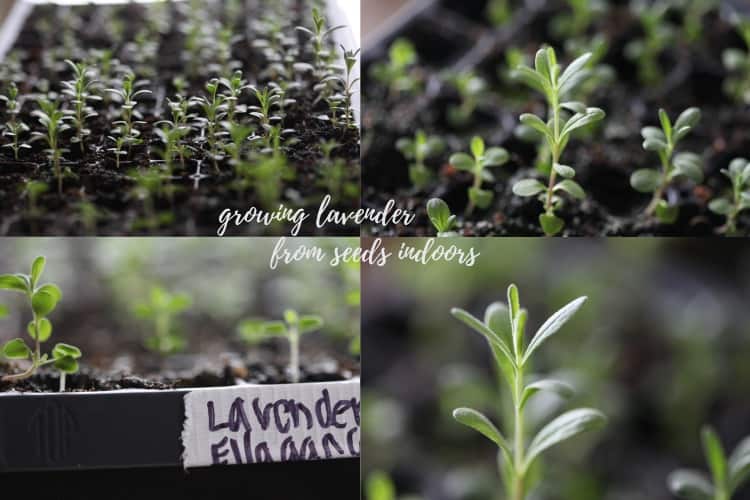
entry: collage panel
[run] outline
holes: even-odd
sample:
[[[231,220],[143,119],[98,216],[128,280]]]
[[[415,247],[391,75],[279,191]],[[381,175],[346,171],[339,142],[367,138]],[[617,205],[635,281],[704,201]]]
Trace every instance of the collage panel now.
[[[750,169],[748,165],[750,85],[750,3],[733,0],[413,0],[365,3],[363,75],[363,206],[379,210],[390,202],[418,213],[413,225],[384,228],[365,225],[364,234],[376,236],[428,236],[450,231],[466,236],[747,236],[750,225]],[[446,213],[456,216],[446,229]]]
[[[324,262],[296,262],[272,270],[268,263],[277,245],[273,239],[149,238],[7,238],[0,241],[0,430],[0,474],[4,485],[35,483],[30,498],[229,498],[356,498],[359,490],[360,271],[357,263],[333,267]],[[358,239],[302,238],[293,243],[331,250],[337,246],[358,246]]]
[[[331,210],[350,211],[359,208],[360,191],[359,140],[359,32],[358,3],[347,0],[156,0],[133,2],[118,0],[3,0],[0,10],[0,116],[3,137],[0,152],[0,236],[119,236],[142,235],[173,236],[278,236],[290,233],[289,212],[315,209],[324,202]],[[358,226],[304,224],[295,235],[360,235]],[[267,221],[257,214],[270,214]]]
[[[749,499],[747,466],[750,416],[747,398],[750,388],[747,296],[750,292],[749,246],[745,240],[669,239],[496,239],[439,241],[443,245],[481,254],[473,267],[445,261],[419,265],[395,260],[383,268],[363,266],[363,496],[368,500],[442,500],[507,499],[592,500]],[[432,239],[389,240],[388,248],[395,252],[404,244],[420,249]]]

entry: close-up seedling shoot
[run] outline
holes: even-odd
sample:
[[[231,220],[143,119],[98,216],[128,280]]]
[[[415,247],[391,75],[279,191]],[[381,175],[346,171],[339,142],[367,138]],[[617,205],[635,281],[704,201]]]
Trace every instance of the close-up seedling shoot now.
[[[170,292],[159,286],[152,286],[147,300],[139,303],[134,306],[133,312],[135,316],[150,324],[152,330],[145,340],[144,344],[146,348],[163,356],[173,354],[184,350],[186,346],[186,341],[177,322],[178,316],[189,309],[192,304],[192,299],[188,294],[180,292]]]
[[[12,383],[27,379],[35,375],[40,368],[51,365],[59,372],[60,384],[60,392],[64,392],[66,385],[66,375],[76,373],[79,368],[78,360],[82,354],[79,348],[69,344],[57,343],[50,353],[42,353],[42,345],[52,337],[53,326],[49,316],[56,308],[62,297],[62,293],[57,285],[50,283],[41,284],[40,280],[46,264],[45,257],[38,257],[33,261],[30,274],[10,274],[0,275],[0,289],[24,294],[32,315],[26,331],[32,340],[31,348],[21,337],[8,341],[3,347],[2,354],[8,359],[28,362],[28,368],[22,372],[4,376],[2,381]]]
[[[743,439],[728,456],[715,430],[710,426],[704,426],[701,432],[701,438],[704,456],[710,471],[710,479],[700,471],[689,469],[680,469],[673,472],[669,475],[667,483],[670,490],[676,497],[685,500],[731,500],[733,496],[750,477],[750,437]]]
[[[281,337],[287,340],[289,344],[289,374],[292,382],[297,383],[300,379],[300,339],[303,335],[320,329],[323,325],[323,319],[316,315],[299,315],[296,311],[289,309],[284,312],[284,319],[280,321],[269,321],[253,319],[243,321],[239,326],[239,335],[248,344],[253,345],[270,338]]]
[[[513,408],[513,421],[512,436],[502,433],[490,418],[471,408],[456,408],[452,414],[457,421],[477,431],[496,444],[499,450],[500,467],[508,500],[523,500],[528,498],[533,487],[533,468],[543,452],[560,443],[587,431],[597,429],[605,424],[606,418],[600,411],[588,408],[580,408],[564,413],[542,427],[529,442],[528,420],[524,411],[527,404],[534,395],[543,391],[554,393],[563,398],[569,398],[574,392],[571,386],[559,380],[542,378],[532,379],[529,372],[533,355],[541,345],[559,331],[586,301],[586,297],[581,297],[571,302],[551,316],[527,343],[525,336],[527,311],[521,307],[517,287],[512,284],[508,289],[506,304],[499,302],[491,304],[485,312],[484,320],[480,320],[464,310],[456,308],[451,310],[452,315],[478,333],[485,337],[493,354],[497,370],[507,384]]]
[[[548,182],[546,186],[537,179],[527,179],[517,182],[513,187],[513,191],[516,195],[524,197],[538,197],[543,204],[544,211],[538,218],[545,235],[555,235],[561,232],[565,225],[565,221],[554,213],[565,203],[562,194],[566,193],[579,201],[585,197],[585,191],[573,179],[577,173],[573,167],[559,163],[573,132],[603,119],[606,115],[602,109],[587,106],[583,102],[565,100],[589,75],[586,65],[591,56],[589,52],[574,60],[564,69],[558,64],[555,50],[550,47],[539,49],[536,55],[534,68],[523,65],[514,72],[514,76],[526,85],[544,95],[548,106],[548,119],[545,120],[533,114],[527,113],[521,115],[520,121],[543,135],[551,153],[552,163]],[[564,179],[557,182],[558,175]]]

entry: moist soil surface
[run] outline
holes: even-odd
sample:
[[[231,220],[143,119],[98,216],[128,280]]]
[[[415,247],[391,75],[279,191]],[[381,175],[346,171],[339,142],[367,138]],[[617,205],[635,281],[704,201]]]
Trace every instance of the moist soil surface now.
[[[66,390],[72,392],[91,392],[130,389],[159,390],[190,388],[222,387],[246,384],[287,384],[292,382],[281,359],[270,358],[261,362],[257,360],[226,363],[215,370],[205,368],[179,371],[164,370],[160,373],[145,377],[122,372],[106,371],[83,366],[78,373],[66,376]],[[359,375],[359,367],[353,360],[339,360],[332,357],[328,357],[300,366],[300,383],[344,381]],[[18,382],[12,383],[0,381],[0,392],[14,391],[19,392],[53,393],[59,391],[59,374],[52,370],[43,369],[31,378]],[[0,377],[6,375],[23,371],[20,367],[0,363]]]
[[[461,220],[460,234],[467,236],[504,235],[542,235],[538,220],[543,204],[534,198],[520,198],[511,193],[514,182],[531,176],[546,181],[535,168],[536,148],[513,135],[521,113],[546,114],[543,98],[506,78],[505,50],[519,48],[532,60],[536,50],[546,43],[556,48],[563,65],[573,59],[562,50],[566,42],[549,28],[555,18],[567,13],[561,2],[538,2],[539,6],[514,9],[511,21],[499,28],[491,27],[484,15],[487,0],[438,1],[367,50],[364,71],[368,76],[374,64],[387,60],[389,43],[402,36],[414,43],[420,59],[414,73],[421,81],[422,90],[416,95],[394,94],[370,76],[364,87],[363,206],[381,209],[389,199],[396,199],[397,206],[415,211],[417,218],[409,227],[371,228],[367,232],[383,236],[419,236],[435,234],[424,207],[430,198],[441,197]],[[583,202],[568,201],[558,214],[566,221],[565,236],[663,235],[708,236],[718,233],[725,220],[707,209],[710,199],[727,193],[729,181],[721,172],[734,157],[746,157],[750,146],[750,113],[747,106],[730,99],[721,89],[728,75],[720,59],[724,49],[744,47],[733,26],[714,9],[703,17],[702,35],[694,42],[680,41],[668,46],[660,56],[661,77],[656,84],[645,86],[639,81],[637,66],[624,54],[627,43],[642,36],[642,27],[625,2],[609,2],[606,12],[596,17],[586,36],[604,35],[610,47],[602,62],[612,68],[617,76],[611,83],[596,89],[587,99],[585,104],[602,108],[608,115],[593,135],[573,137],[561,160],[576,169],[576,180],[588,194]],[[673,121],[680,112],[695,105],[703,111],[700,124],[679,144],[677,150],[697,153],[704,159],[704,183],[676,182],[665,197],[681,209],[677,222],[667,226],[643,214],[651,196],[634,191],[629,182],[630,175],[639,168],[659,168],[658,156],[642,149],[641,127],[658,124],[657,109],[665,108]],[[447,160],[453,152],[468,152],[471,136],[483,136],[488,147],[502,146],[511,154],[508,164],[490,169],[498,181],[493,186],[485,181],[483,188],[495,190],[492,207],[464,216],[473,176],[452,167]],[[409,181],[408,162],[394,146],[399,137],[412,137],[417,129],[442,138],[447,146],[442,154],[426,162],[436,180],[424,189],[415,190]],[[449,108],[462,102],[451,84],[445,82],[445,75],[471,70],[486,81],[491,93],[484,97],[466,125],[456,126],[448,118]],[[665,20],[680,29],[683,14],[671,8]],[[741,215],[738,224],[741,233],[750,229],[750,214]]]
[[[293,0],[283,3],[258,0],[244,6],[254,12],[229,19],[229,12],[211,3],[204,8],[206,40],[217,38],[219,27],[231,29],[236,37],[228,64],[194,62],[185,59],[187,3],[165,3],[158,19],[150,6],[135,4],[115,6],[35,6],[6,61],[0,64],[3,94],[10,80],[17,81],[22,108],[18,118],[32,128],[23,138],[28,142],[31,133],[45,131],[32,112],[37,109],[36,98],[48,91],[61,93],[61,83],[74,77],[63,59],[92,62],[94,51],[108,49],[123,67],[131,68],[152,94],[141,97],[136,108],[143,116],[140,130],[143,144],[131,147],[117,168],[112,147],[112,122],[119,120],[119,104],[107,98],[103,83],[97,93],[106,99],[90,103],[98,115],[87,122],[92,134],[84,140],[84,151],[73,141],[74,129],[60,135],[65,175],[60,196],[54,170],[46,154],[44,140],[31,142],[32,149],[21,151],[18,162],[9,148],[0,148],[0,235],[215,235],[224,209],[244,214],[251,206],[274,212],[282,202],[286,207],[314,209],[331,190],[324,177],[321,141],[335,141],[340,145],[331,153],[331,161],[343,162],[344,168],[337,185],[343,193],[334,197],[331,208],[346,211],[359,208],[359,131],[316,118],[328,111],[325,102],[315,102],[313,76],[300,76],[301,90],[288,90],[286,97],[297,101],[287,106],[282,128],[295,130],[296,143],[283,142],[281,147],[292,173],[282,183],[279,199],[265,200],[251,182],[249,186],[226,157],[213,166],[204,132],[196,128],[184,140],[193,153],[183,162],[175,158],[172,172],[167,170],[161,156],[163,145],[155,133],[159,120],[171,119],[167,101],[176,95],[175,77],[185,80],[185,96],[205,97],[205,83],[214,78],[231,76],[233,69],[241,69],[248,83],[263,88],[277,79],[267,72],[270,64],[262,49],[252,45],[258,35],[247,20],[275,20],[298,39],[302,50],[294,62],[311,63],[314,56],[305,49],[307,39],[293,27],[311,25],[311,4],[306,0]],[[230,225],[226,235],[287,234],[289,229],[279,225],[267,227],[254,224],[237,227]],[[162,186],[147,199],[138,188],[137,175],[155,170],[161,173]],[[48,190],[32,204],[26,186],[30,180],[48,184]],[[327,227],[325,233],[359,235],[358,228]],[[246,89],[237,105],[259,105],[250,89]],[[204,49],[206,61],[217,61],[216,48],[209,43]],[[147,43],[156,44],[152,60],[140,57]],[[300,234],[318,234],[322,231],[311,224],[302,228]],[[246,111],[240,120],[251,125],[254,119]],[[157,29],[159,20],[166,21],[166,28]],[[193,107],[191,113],[202,115],[200,107]],[[115,66],[113,75],[123,75]],[[71,107],[66,97],[63,108]]]

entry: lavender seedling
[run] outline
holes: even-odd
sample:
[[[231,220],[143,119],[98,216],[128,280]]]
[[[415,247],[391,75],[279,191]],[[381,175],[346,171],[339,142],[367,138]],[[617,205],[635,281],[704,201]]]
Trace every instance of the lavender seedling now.
[[[248,108],[250,112],[249,114],[258,120],[260,127],[264,130],[266,138],[272,127],[282,122],[282,117],[277,113],[282,99],[279,93],[278,87],[273,87],[269,86],[262,89],[251,87],[259,104],[258,106],[251,106]]]
[[[680,469],[673,472],[668,477],[667,484],[671,492],[676,496],[685,500],[730,500],[734,494],[750,477],[750,436],[743,439],[728,457],[714,429],[709,426],[704,426],[701,432],[701,439],[705,458],[711,472],[710,480],[700,471],[688,469]]]
[[[328,28],[325,18],[315,6],[312,10],[313,28],[312,30],[302,26],[295,27],[297,30],[308,35],[311,41],[313,51],[315,67],[319,77],[325,72],[327,66],[330,61],[331,54],[327,47],[327,39],[335,32],[346,27],[341,25]]]
[[[313,315],[300,315],[295,311],[289,309],[284,312],[284,321],[246,320],[240,324],[239,331],[240,337],[249,344],[255,344],[268,338],[275,337],[283,337],[288,340],[290,347],[289,371],[292,382],[297,384],[300,380],[300,361],[299,350],[300,336],[318,330],[323,326],[323,318]]]
[[[645,211],[647,216],[655,215],[663,223],[671,224],[676,220],[679,214],[679,207],[671,204],[663,198],[666,190],[675,179],[685,177],[697,183],[703,181],[702,161],[700,157],[694,153],[684,152],[675,154],[676,146],[697,124],[701,116],[700,110],[696,108],[690,108],[681,113],[673,125],[664,109],[659,109],[659,118],[662,129],[651,126],[645,127],[640,131],[644,139],[643,148],[648,151],[652,151],[658,154],[661,165],[661,170],[651,169],[639,169],[632,174],[630,180],[631,186],[639,192],[648,193],[653,193],[652,199]]]
[[[89,104],[90,101],[101,101],[100,97],[92,94],[92,87],[99,83],[91,77],[92,69],[83,63],[77,64],[70,60],[65,60],[65,63],[73,70],[74,76],[74,80],[61,82],[64,87],[63,93],[71,98],[73,109],[66,112],[71,118],[76,134],[71,142],[79,143],[82,155],[85,151],[84,139],[91,134],[91,130],[86,127],[86,121],[99,115]]]
[[[724,66],[731,74],[724,82],[724,89],[725,93],[738,101],[746,104],[750,104],[750,17],[741,17],[737,14],[733,19],[733,23],[746,46],[745,50],[734,48],[730,48],[725,50],[722,55],[722,59]]]
[[[187,293],[172,293],[159,286],[153,286],[150,291],[147,301],[136,304],[133,311],[137,318],[150,322],[153,329],[151,335],[147,337],[144,344],[147,349],[164,356],[185,350],[186,341],[179,329],[176,321],[178,316],[190,308],[192,304],[192,298]]]
[[[645,85],[654,85],[660,81],[662,73],[659,63],[659,56],[672,42],[674,38],[674,29],[665,19],[669,6],[666,2],[659,0],[649,3],[644,0],[632,0],[631,8],[639,20],[644,32],[644,38],[631,41],[625,46],[625,55],[638,66],[638,75],[641,82]]]
[[[575,391],[567,384],[555,379],[541,379],[527,384],[526,378],[533,354],[540,346],[560,329],[579,309],[587,298],[582,296],[566,305],[547,320],[528,343],[524,340],[527,311],[521,308],[516,285],[508,287],[508,306],[498,301],[487,308],[483,322],[462,309],[453,308],[451,312],[453,316],[486,338],[492,351],[498,371],[508,385],[513,407],[513,436],[510,442],[490,419],[478,411],[468,408],[457,408],[452,415],[458,422],[475,430],[498,445],[500,466],[508,500],[525,500],[529,494],[529,472],[540,455],[550,448],[581,433],[602,427],[607,419],[598,409],[582,408],[569,411],[557,417],[543,427],[527,445],[528,421],[524,412],[527,403],[538,393],[544,391],[554,393],[563,398],[569,398]]]
[[[222,150],[222,133],[220,129],[220,122],[225,118],[227,109],[226,98],[218,93],[220,83],[218,79],[213,79],[205,85],[207,95],[196,99],[203,112],[203,116],[200,119],[205,126],[206,134],[206,140],[209,146],[209,150],[208,155],[211,159],[216,172],[220,172],[218,161],[223,159]]]
[[[473,176],[473,183],[468,192],[469,203],[466,210],[467,215],[472,213],[475,207],[486,209],[491,205],[494,191],[481,189],[482,182],[494,182],[494,176],[485,168],[500,166],[506,163],[509,158],[508,152],[503,148],[497,147],[485,149],[485,143],[481,137],[476,136],[472,139],[471,146],[472,156],[465,153],[456,153],[450,157],[450,163],[457,169],[470,172]]]
[[[49,191],[49,185],[40,181],[28,180],[24,186],[23,195],[28,199],[29,205],[29,214],[33,217],[37,217],[42,213],[39,207],[38,202],[40,196]]]
[[[396,143],[396,147],[407,160],[414,161],[409,167],[409,176],[411,181],[415,188],[419,190],[425,187],[429,183],[432,178],[432,174],[425,164],[425,161],[442,153],[445,146],[443,141],[439,138],[435,136],[427,136],[424,131],[420,130],[415,133],[414,138],[401,138]]]
[[[14,153],[14,160],[19,161],[19,154],[22,149],[31,149],[31,145],[24,143],[19,143],[21,136],[30,130],[26,124],[19,120],[18,116],[21,110],[21,105],[18,99],[18,89],[15,82],[10,82],[6,95],[0,95],[0,101],[5,102],[8,118],[5,129],[2,136],[10,137],[12,142],[3,146],[3,147],[12,149]]]
[[[235,123],[235,114],[238,112],[242,113],[245,112],[244,106],[238,110],[238,103],[244,91],[251,88],[251,87],[243,77],[242,71],[239,70],[234,72],[231,78],[223,78],[219,80],[220,84],[225,88],[225,99],[227,103],[227,121],[231,123]]]
[[[334,77],[339,80],[343,87],[343,103],[344,124],[346,129],[357,128],[354,118],[354,111],[353,98],[356,86],[360,80],[359,78],[353,78],[353,71],[359,59],[360,49],[355,51],[347,50],[342,45],[341,48],[345,63],[345,73],[343,78],[338,76]]]
[[[391,99],[402,93],[406,93],[411,94],[418,90],[419,85],[419,81],[414,74],[413,69],[418,62],[418,56],[414,45],[408,40],[404,38],[399,38],[390,46],[389,53],[389,58],[387,62],[375,64],[371,70],[371,74],[375,80],[389,89],[389,95]]]
[[[709,203],[709,208],[712,212],[726,216],[726,224],[719,230],[729,235],[735,235],[737,232],[737,218],[740,212],[744,210],[750,209],[750,161],[744,158],[737,158],[731,161],[728,169],[722,169],[721,172],[731,180],[731,193],[727,196],[718,198]]]
[[[513,186],[513,191],[516,195],[524,197],[538,197],[544,206],[544,212],[539,218],[544,233],[549,236],[557,234],[564,228],[565,222],[554,213],[561,207],[563,200],[559,193],[564,192],[577,199],[583,199],[586,193],[573,179],[576,173],[573,167],[561,164],[561,157],[570,139],[573,132],[601,120],[605,117],[605,112],[599,108],[588,107],[583,103],[575,101],[564,101],[589,75],[586,65],[591,57],[591,53],[586,53],[573,61],[563,70],[558,63],[554,49],[548,47],[540,49],[536,54],[534,69],[524,65],[519,67],[514,73],[515,78],[544,95],[548,105],[548,122],[533,114],[523,114],[520,118],[521,123],[542,134],[551,154],[552,166],[547,187],[536,179],[527,179],[520,181]],[[563,181],[557,182],[557,175],[563,177]]]
[[[78,360],[81,356],[81,352],[77,347],[62,343],[57,343],[50,354],[42,354],[41,345],[50,339],[53,329],[52,324],[48,317],[55,309],[62,297],[62,293],[57,285],[51,283],[39,284],[47,260],[43,257],[37,257],[32,264],[30,275],[18,274],[0,275],[0,289],[25,294],[32,313],[32,319],[28,325],[27,332],[33,341],[32,347],[29,347],[23,338],[16,338],[6,343],[1,350],[7,359],[31,361],[29,368],[21,373],[4,376],[2,380],[6,382],[16,382],[30,378],[43,366],[51,365],[60,372],[60,392],[65,391],[65,375],[75,373],[79,370]]]
[[[468,123],[487,89],[486,81],[472,72],[463,72],[451,76],[448,81],[457,91],[461,100],[460,105],[448,107],[448,120],[455,126],[463,126]]]
[[[456,216],[451,214],[450,209],[445,201],[439,198],[431,198],[428,202],[426,207],[429,219],[437,231],[437,237],[453,237],[458,235],[458,233],[454,231],[456,224]]]
[[[117,127],[112,134],[125,139],[123,145],[127,145],[129,157],[133,145],[138,145],[142,143],[140,137],[141,132],[136,128],[146,124],[141,120],[142,116],[136,108],[139,103],[138,99],[144,96],[151,94],[151,91],[143,89],[137,91],[137,87],[146,82],[136,82],[134,73],[127,73],[123,79],[121,89],[106,89],[106,91],[116,97],[121,102],[120,115],[120,120],[113,123]]]
[[[59,101],[53,100],[51,101],[43,98],[38,101],[40,109],[33,111],[32,115],[36,117],[41,125],[47,129],[45,133],[37,132],[33,132],[32,136],[36,139],[44,140],[48,147],[46,151],[48,158],[53,166],[57,180],[58,188],[58,194],[62,196],[63,174],[61,164],[62,156],[67,150],[60,147],[59,142],[60,134],[71,127],[65,123],[67,118],[66,113],[60,109]]]

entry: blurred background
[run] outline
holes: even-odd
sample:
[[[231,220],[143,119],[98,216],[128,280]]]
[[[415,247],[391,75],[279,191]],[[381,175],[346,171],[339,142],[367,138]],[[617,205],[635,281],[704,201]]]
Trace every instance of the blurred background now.
[[[522,306],[529,310],[528,337],[554,312],[576,297],[587,295],[589,300],[574,318],[538,351],[534,371],[568,380],[576,389],[576,397],[565,403],[552,396],[538,399],[528,410],[529,418],[547,421],[551,415],[582,405],[600,409],[610,417],[606,429],[588,433],[551,450],[544,459],[542,484],[533,498],[549,500],[664,500],[672,498],[666,487],[666,476],[677,467],[706,469],[698,433],[705,422],[716,427],[728,452],[750,433],[750,311],[747,306],[750,295],[750,243],[744,240],[716,241],[686,239],[593,239],[589,240],[499,239],[449,242],[462,247],[473,246],[483,254],[474,268],[442,263],[425,266],[393,261],[386,268],[363,269],[363,347],[367,356],[363,376],[364,482],[382,493],[393,483],[399,499],[471,500],[503,498],[493,444],[475,432],[454,422],[451,410],[464,405],[485,412],[504,429],[502,400],[508,397],[505,386],[499,386],[486,341],[449,315],[451,307],[461,307],[481,318],[487,305],[504,298],[508,284],[518,284]],[[750,499],[747,487],[733,499]]]
[[[326,262],[307,261],[269,269],[269,261],[276,239],[152,238],[4,238],[0,243],[0,273],[28,273],[33,259],[39,255],[46,256],[47,264],[42,281],[57,283],[63,291],[63,299],[50,317],[54,327],[52,342],[65,342],[80,346],[84,353],[83,364],[102,369],[123,369],[144,375],[149,368],[144,361],[153,357],[144,346],[144,340],[151,335],[152,325],[135,314],[136,305],[149,299],[151,288],[158,286],[171,293],[187,293],[193,304],[177,316],[176,325],[187,342],[185,353],[195,369],[221,369],[222,356],[229,352],[261,358],[265,350],[286,360],[288,348],[283,339],[274,339],[250,347],[238,335],[238,325],[244,320],[254,318],[279,320],[287,307],[304,314],[318,314],[326,321],[321,331],[304,335],[301,346],[303,365],[324,362],[351,366],[356,363],[359,331],[359,265],[332,267]],[[9,315],[0,321],[0,343],[24,334],[30,313],[22,295],[2,291],[0,304],[7,307]],[[355,246],[359,240],[334,238],[316,239],[297,238],[286,243],[292,250],[299,245],[316,245],[330,250],[336,246]]]

